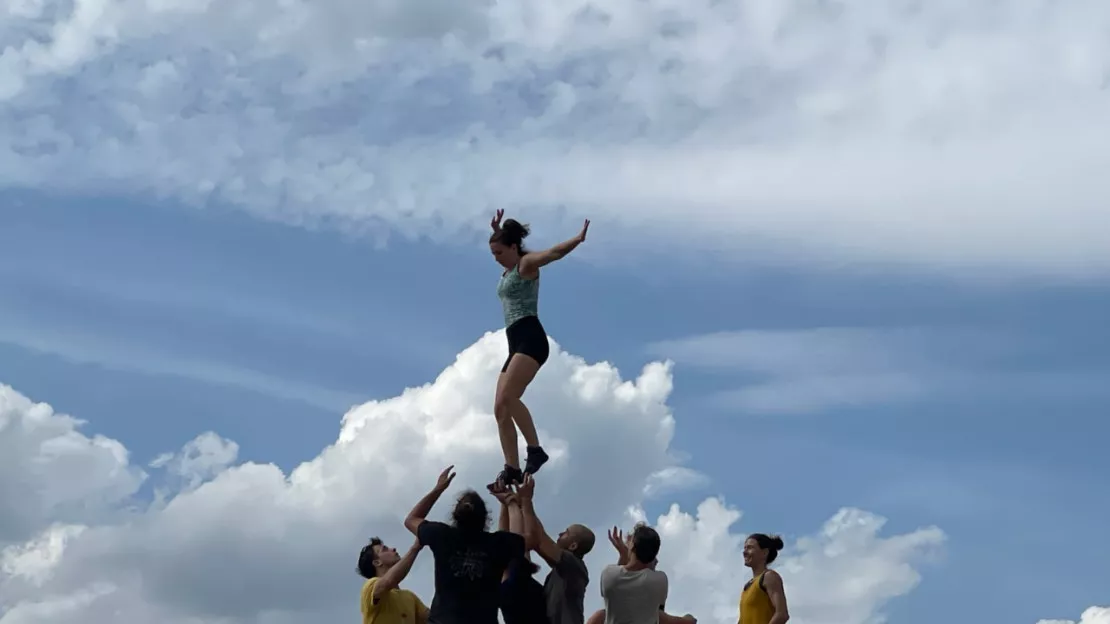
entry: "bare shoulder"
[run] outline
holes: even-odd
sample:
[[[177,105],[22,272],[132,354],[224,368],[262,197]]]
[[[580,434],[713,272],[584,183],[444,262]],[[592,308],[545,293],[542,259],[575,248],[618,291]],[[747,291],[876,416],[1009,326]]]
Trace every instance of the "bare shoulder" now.
[[[764,584],[768,586],[777,587],[782,587],[783,583],[781,575],[775,570],[768,569],[764,574]]]
[[[536,254],[541,252],[531,252],[521,257],[517,267],[518,272],[522,278],[529,280],[538,279],[540,272],[540,268],[537,263],[538,258]]]

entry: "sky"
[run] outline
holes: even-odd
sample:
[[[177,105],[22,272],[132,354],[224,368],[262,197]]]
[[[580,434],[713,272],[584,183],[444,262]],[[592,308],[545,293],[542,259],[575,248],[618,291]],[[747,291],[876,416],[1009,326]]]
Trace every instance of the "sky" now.
[[[659,566],[671,577],[670,611],[732,624],[746,574],[739,551],[748,532],[781,533],[787,546],[777,565],[799,624],[1110,624],[1106,579],[1110,425],[1097,415],[1110,410],[1110,212],[1105,208],[1110,70],[1110,5],[1092,0],[975,3],[732,1],[380,2],[0,0],[0,568],[0,624],[288,624],[358,618],[356,555],[371,534],[405,547],[402,518],[449,463],[460,472],[454,491],[487,483],[500,465],[491,401],[505,345],[486,235],[494,209],[532,225],[537,249],[573,236],[584,217],[592,220],[587,243],[544,272],[540,315],[556,347],[526,397],[554,459],[538,476],[537,507],[549,528],[582,521],[597,531],[646,519],[664,536]],[[425,552],[404,585],[431,600],[431,557]],[[593,579],[616,557],[603,542],[587,558]],[[601,606],[593,581],[586,607]]]

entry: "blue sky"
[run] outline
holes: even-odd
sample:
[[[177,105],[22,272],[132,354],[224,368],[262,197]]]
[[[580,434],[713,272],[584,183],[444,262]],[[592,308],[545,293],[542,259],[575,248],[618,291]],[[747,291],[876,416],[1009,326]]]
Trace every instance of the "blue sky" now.
[[[729,623],[743,575],[736,535],[754,529],[783,532],[791,546],[781,561],[801,624],[952,623],[1071,621],[1104,624],[1105,567],[1110,390],[1110,210],[1110,89],[1110,4],[1094,0],[952,1],[661,0],[365,1],[44,0],[0,3],[0,528],[0,621],[99,624],[124,619],[179,624],[226,615],[233,624],[296,624],[352,617],[349,554],[370,530],[394,541],[415,480],[431,480],[449,460],[470,480],[499,461],[488,409],[501,350],[495,267],[484,241],[496,208],[532,224],[534,247],[562,241],[592,218],[589,241],[543,277],[542,316],[559,349],[528,394],[552,450],[545,521],[607,524],[645,515],[660,527],[676,605],[702,609],[705,624]],[[429,593],[427,569],[418,567],[409,584]],[[296,584],[278,571],[294,568],[315,584]],[[254,581],[252,591],[229,590],[241,578]]]
[[[600,263],[586,250],[545,275],[542,310],[549,332],[570,352],[632,371],[659,355],[676,360],[672,403],[679,422],[674,446],[712,480],[703,490],[678,494],[677,502],[695,503],[709,490],[743,507],[747,521],[793,535],[807,532],[842,505],[857,506],[889,517],[891,532],[937,524],[949,535],[944,557],[923,567],[923,583],[889,607],[890,622],[1026,621],[1078,612],[1104,598],[1100,571],[1110,552],[1101,528],[1110,506],[1098,493],[1110,485],[1104,441],[1110,430],[1100,417],[1110,406],[1110,337],[1103,323],[1110,311],[1110,291],[1100,282],[977,284],[901,272],[786,271],[758,266],[688,265],[647,257]],[[478,236],[461,237],[454,246],[396,240],[384,246],[326,229],[313,231],[260,221],[219,208],[193,209],[121,199],[83,199],[10,192],[3,195],[5,226],[0,233],[0,379],[24,393],[90,422],[86,430],[119,439],[142,464],[207,429],[238,442],[241,458],[294,467],[334,440],[339,415],[350,405],[428,382],[481,333],[497,328],[496,269]],[[698,343],[673,341],[715,332],[737,332]],[[1044,549],[1052,551],[1054,574],[1045,574]]]

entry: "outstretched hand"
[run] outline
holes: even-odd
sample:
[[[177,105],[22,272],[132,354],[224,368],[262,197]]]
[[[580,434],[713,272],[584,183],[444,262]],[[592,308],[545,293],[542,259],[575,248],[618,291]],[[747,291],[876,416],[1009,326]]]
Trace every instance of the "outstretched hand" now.
[[[629,550],[623,532],[615,526],[608,532],[608,537],[611,544],[618,552],[621,561],[627,561],[629,554]]]
[[[439,476],[437,480],[436,489],[440,492],[445,492],[457,474],[453,470],[454,466],[452,465],[446,468]]]
[[[522,484],[518,486],[516,494],[522,500],[531,500],[533,497],[535,482],[531,474],[527,473],[524,476]]]
[[[491,227],[494,232],[500,231],[501,227],[501,222],[503,218],[504,214],[504,209],[497,209],[495,215],[491,221]]]
[[[580,242],[584,242],[586,239],[588,229],[590,224],[590,220],[586,219],[582,228],[576,238]]]

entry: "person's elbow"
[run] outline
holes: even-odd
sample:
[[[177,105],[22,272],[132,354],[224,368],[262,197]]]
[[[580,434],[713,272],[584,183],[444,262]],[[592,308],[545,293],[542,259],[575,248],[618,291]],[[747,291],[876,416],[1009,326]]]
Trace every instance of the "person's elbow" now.
[[[404,525],[407,530],[415,536],[418,536],[418,531],[420,526],[424,521],[425,519],[410,515],[404,520]]]

